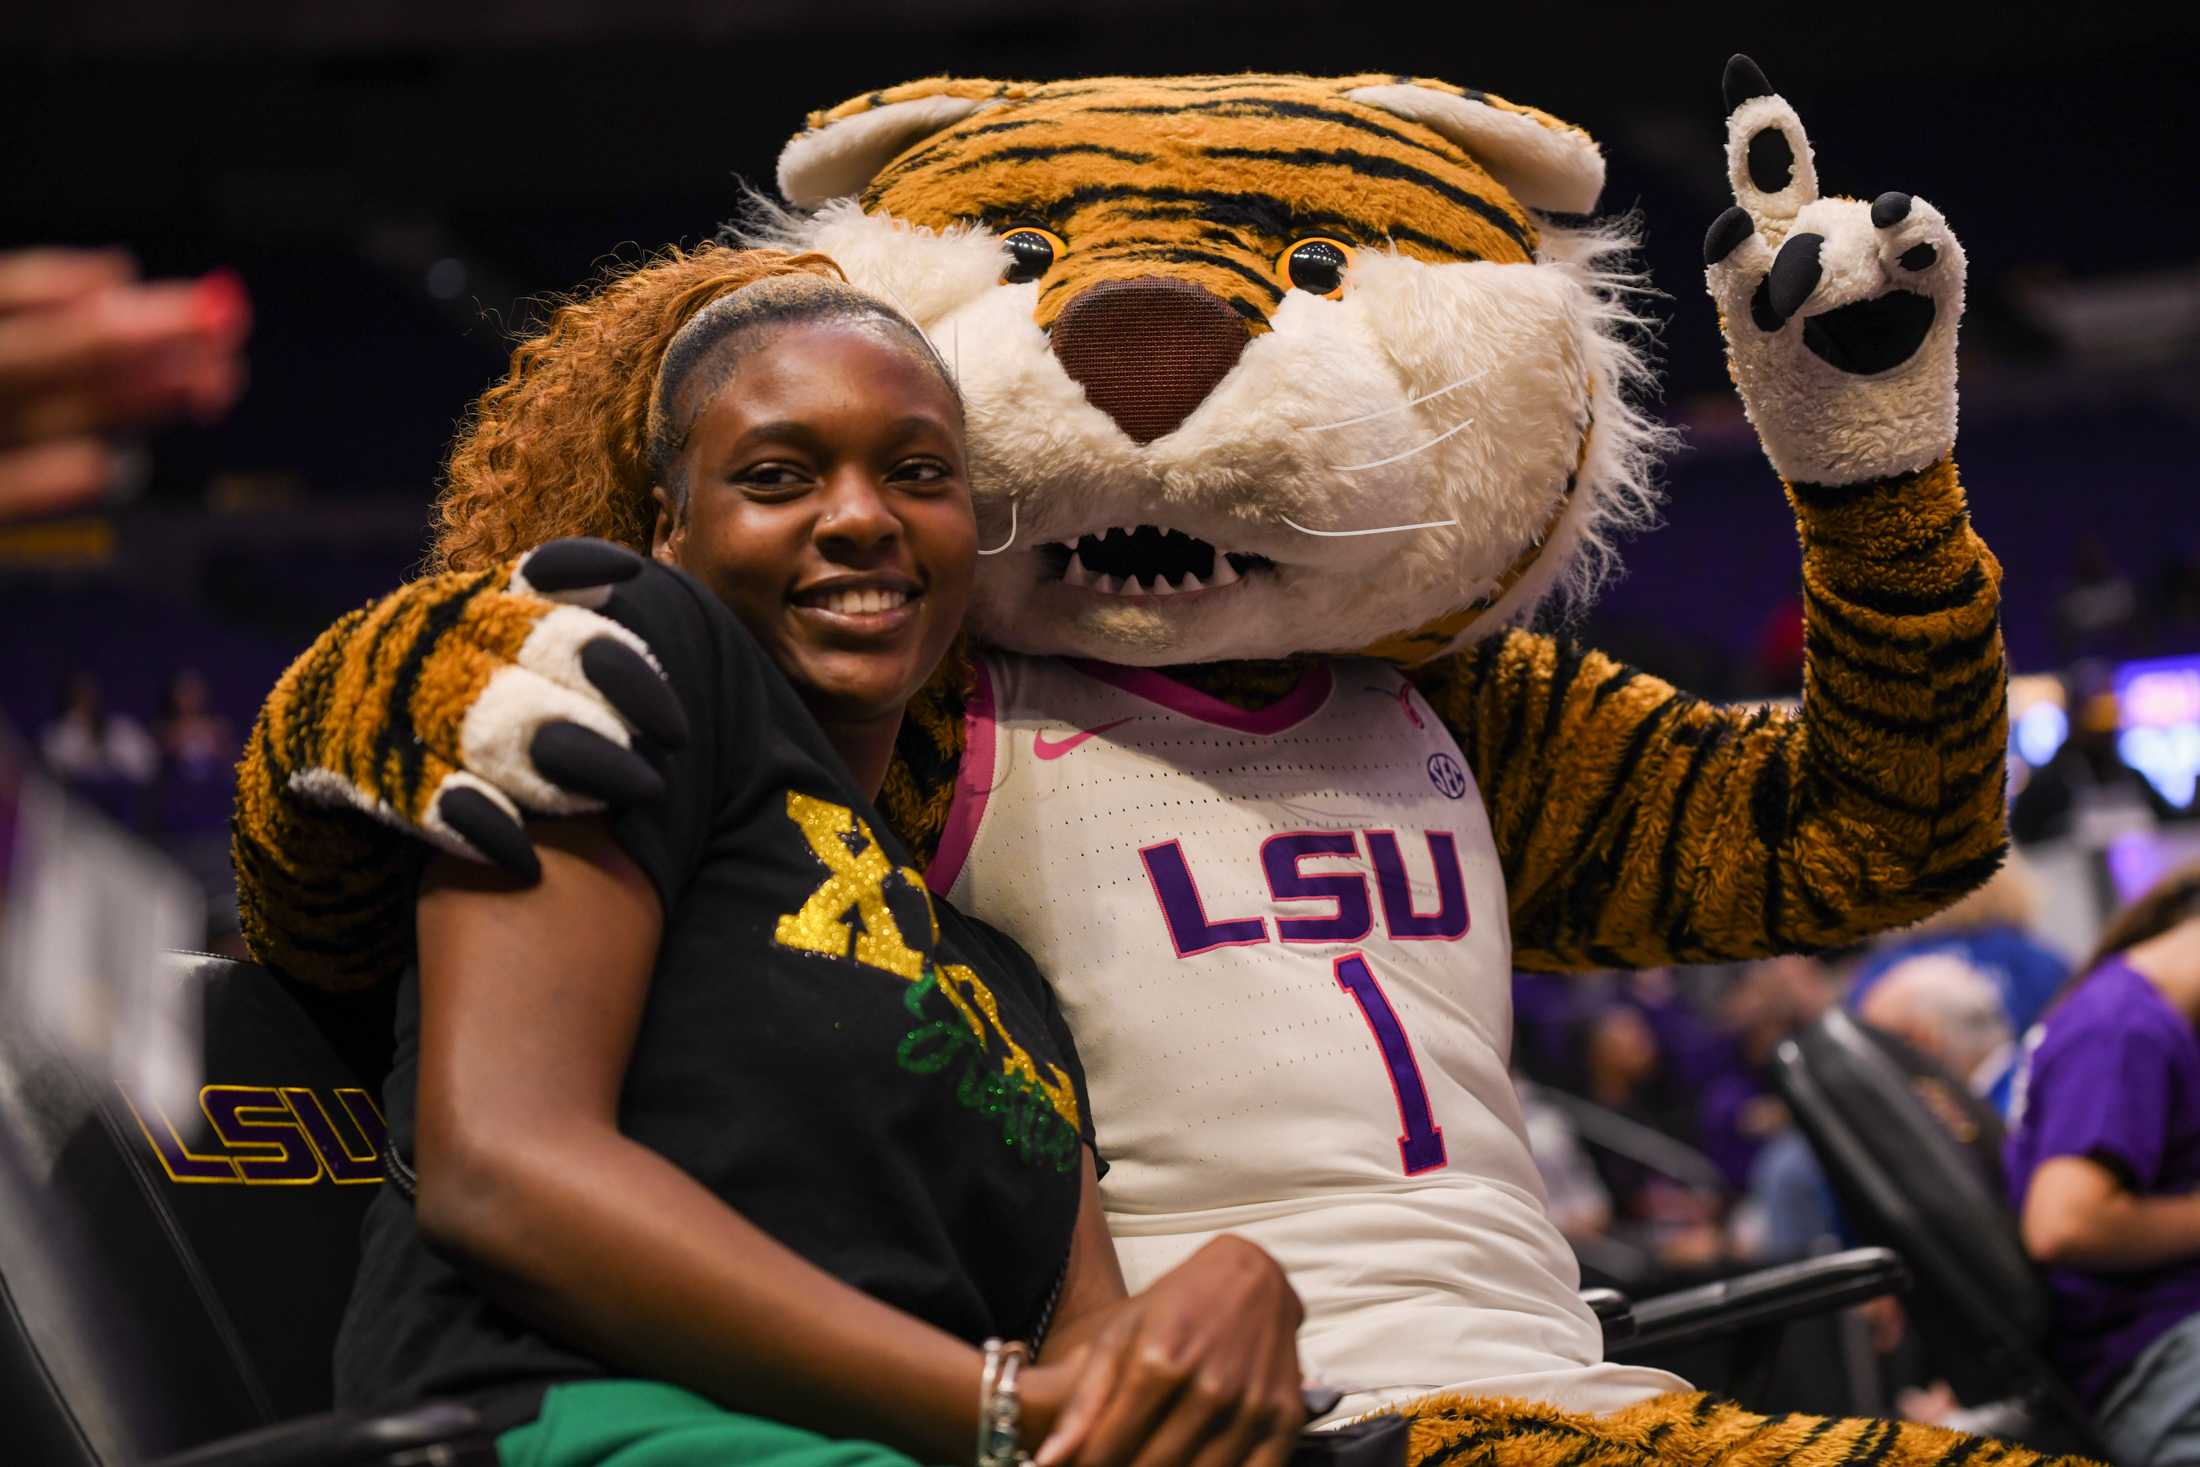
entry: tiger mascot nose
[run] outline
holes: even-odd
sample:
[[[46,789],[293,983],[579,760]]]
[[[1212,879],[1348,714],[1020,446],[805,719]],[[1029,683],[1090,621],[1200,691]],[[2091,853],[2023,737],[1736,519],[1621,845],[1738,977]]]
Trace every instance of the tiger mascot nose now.
[[[1101,281],[1082,291],[1061,311],[1052,328],[1051,347],[1067,374],[1082,387],[1088,400],[1109,415],[1133,441],[1143,445],[1177,429],[1234,366],[1251,338],[1248,323],[1219,296],[1188,281],[1159,277]]]

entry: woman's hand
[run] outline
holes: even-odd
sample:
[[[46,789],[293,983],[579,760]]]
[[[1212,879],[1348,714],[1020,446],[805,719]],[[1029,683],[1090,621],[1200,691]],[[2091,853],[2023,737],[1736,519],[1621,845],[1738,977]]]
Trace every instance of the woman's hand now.
[[[1282,1467],[1305,1418],[1296,1334],[1304,1309],[1282,1270],[1263,1250],[1241,1238],[1223,1237],[1213,1241],[1147,1289],[1080,1322],[1064,1359],[1033,1368],[1024,1379],[1032,1429],[1046,1432],[1035,1458],[1040,1467]]]

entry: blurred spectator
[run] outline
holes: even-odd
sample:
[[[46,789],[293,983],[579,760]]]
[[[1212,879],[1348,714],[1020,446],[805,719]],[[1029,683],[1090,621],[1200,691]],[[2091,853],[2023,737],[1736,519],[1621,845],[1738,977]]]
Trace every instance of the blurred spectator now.
[[[1859,1018],[1899,1038],[1967,1085],[1973,1093],[2002,1109],[2015,1059],[2014,1031],[2004,1009],[2002,991],[1992,977],[1953,951],[1912,954],[1881,973],[1860,1001]],[[1811,1255],[1826,1240],[1839,1240],[1842,1230],[1832,1190],[1810,1146],[1798,1130],[1784,1127],[1754,1156],[1739,1231],[1741,1252],[1767,1260],[1784,1260]],[[1942,1119],[1960,1136],[1969,1126],[1962,1114],[1943,1114]],[[1920,1096],[1931,1105],[1934,1093],[1920,1085]]]
[[[105,436],[189,415],[206,420],[225,412],[241,389],[244,372],[241,347],[249,325],[249,306],[242,286],[233,275],[218,272],[194,282],[139,282],[133,261],[124,252],[50,249],[0,252],[0,521],[65,508],[113,489],[126,478],[129,455]]]
[[[1996,985],[2011,1033],[2020,1036],[2027,1032],[2071,975],[2067,960],[2035,938],[2039,897],[2036,875],[2020,852],[2012,851],[2003,866],[1986,884],[1942,912],[1890,938],[1858,966],[1847,997],[1848,1006],[1860,1013],[1871,990],[1889,970],[1913,957],[1930,953],[1953,953],[1984,974]],[[1996,1097],[1997,1108],[2005,1108],[2002,1097]]]
[[[1618,976],[1617,995],[1641,1013],[1656,1037],[1665,1069],[1684,1087],[1702,1088],[1741,1064],[1732,1041],[1711,1024],[1683,991],[1674,969],[1662,967],[1625,973]],[[1682,1123],[1691,1134],[1695,1127],[1692,1120]]]
[[[1770,1083],[1771,1066],[1779,1044],[1830,1008],[1837,980],[1830,967],[1808,957],[1786,956],[1748,964],[1722,999],[1721,1014],[1734,1055],[1731,1064],[1702,1087],[1701,1146],[1745,1199],[1735,1218],[1734,1247],[1742,1255],[1764,1259],[1804,1257],[1836,1230],[1831,1195],[1815,1160]]]
[[[1832,1189],[1807,1140],[1792,1127],[1771,1138],[1755,1156],[1735,1225],[1735,1250],[1744,1256],[1764,1262],[1784,1262],[1811,1256],[1841,1237],[1841,1223]]]
[[[155,832],[169,855],[187,870],[207,895],[208,932],[202,942],[208,950],[232,954],[241,949],[231,940],[238,931],[230,856],[229,821],[235,786],[235,765],[239,751],[233,723],[212,710],[208,686],[198,670],[184,667],[171,678],[154,731],[163,757],[157,788]]]
[[[1703,1160],[1693,1153],[1692,1098],[1687,1082],[1670,1069],[1654,1028],[1638,1006],[1607,991],[1586,1009],[1575,1031],[1574,1082],[1568,1088],[1611,1115],[1684,1143],[1679,1149],[1701,1168]],[[1596,1171],[1609,1197],[1613,1236],[1642,1252],[1668,1271],[1691,1272],[1713,1266],[1724,1254],[1723,1196],[1638,1148],[1600,1146],[1591,1151]]]
[[[48,767],[65,779],[79,784],[117,780],[140,785],[153,779],[160,762],[160,748],[141,725],[124,715],[108,711],[99,678],[86,670],[71,672],[62,689],[60,713],[40,735],[41,752]]]
[[[1696,1095],[1707,1082],[1740,1064],[1732,1044],[1688,1001],[1670,968],[1564,975],[1521,972],[1514,975],[1515,1063],[1527,1079],[1586,1098],[1691,1144],[1696,1133]]]
[[[1582,1038],[1583,1093],[1590,1099],[1611,1110],[1647,1121],[1664,1119],[1663,1075],[1655,1033],[1638,1010],[1623,1003],[1606,1003],[1589,1017]]]
[[[1721,1003],[1721,1017],[1733,1050],[1732,1059],[1700,1084],[1698,1145],[1719,1167],[1738,1191],[1747,1185],[1760,1150],[1790,1124],[1785,1107],[1773,1092],[1768,1075],[1778,1043],[1819,1017],[1831,1004],[1837,981],[1829,968],[1806,956],[1784,956],[1748,964]]]
[[[1857,1005],[1860,1019],[1902,1041],[2000,1110],[2017,1051],[2001,984],[1954,949],[1911,952],[1877,974]],[[1766,1262],[1801,1258],[1843,1241],[1844,1231],[1833,1191],[1814,1153],[1799,1131],[1789,1130],[1769,1143],[1757,1158],[1744,1211],[1748,1231],[1741,1250]],[[1966,1413],[1942,1381],[1901,1395],[1900,1408],[1905,1417],[1963,1429],[2006,1429],[2008,1423]],[[1912,1089],[1950,1133],[1966,1146],[1991,1146],[1995,1141],[1931,1074],[1912,1074]],[[1874,1348],[1883,1356],[1897,1349],[1908,1326],[1896,1299],[1873,1300],[1866,1310]]]
[[[2118,837],[2150,830],[2158,820],[2176,818],[2183,814],[2123,760],[2118,748],[2118,706],[2112,689],[2105,685],[2105,669],[2090,664],[2072,671],[2067,702],[2072,711],[2070,734],[2049,762],[2037,770],[2012,802],[2011,829],[2016,840],[2026,843],[2069,836],[2092,848],[2104,847]]]
[[[2026,1249],[2046,1270],[2055,1316],[2047,1337],[2050,1355],[2092,1408],[2113,1460],[2125,1467],[2200,1461],[2200,866],[2187,866],[2159,883],[2110,922],[2082,979],[2049,1011],[2025,1061],[2006,1147],[2008,1183]]]
[[[193,668],[180,669],[171,679],[154,732],[167,768],[193,780],[225,776],[237,753],[233,728],[229,721],[211,710],[211,696],[203,675]]]
[[[2005,1111],[2014,1054],[2014,1034],[1999,989],[1990,976],[1953,952],[1913,955],[1886,971],[1859,1004],[1859,1018],[1900,1038],[1966,1084],[1972,1092]]]

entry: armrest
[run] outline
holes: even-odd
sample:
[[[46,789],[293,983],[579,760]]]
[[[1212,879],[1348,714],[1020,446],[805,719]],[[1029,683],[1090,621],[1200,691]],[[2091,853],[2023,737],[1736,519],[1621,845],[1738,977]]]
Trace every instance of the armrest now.
[[[437,1467],[496,1467],[494,1436],[473,1407],[453,1401],[431,1401],[402,1411],[373,1416],[339,1412],[309,1417],[214,1442],[156,1462],[152,1467],[404,1467],[432,1463]]]
[[[1602,1329],[1604,1346],[1609,1350],[1632,1339],[1637,1327],[1632,1302],[1626,1294],[1611,1288],[1595,1288],[1582,1291],[1581,1298],[1596,1317]]]
[[[1897,1254],[1885,1248],[1861,1248],[1760,1270],[1633,1305],[1634,1332],[1622,1353],[1629,1356],[1686,1345],[1807,1316],[1908,1289],[1909,1271]]]

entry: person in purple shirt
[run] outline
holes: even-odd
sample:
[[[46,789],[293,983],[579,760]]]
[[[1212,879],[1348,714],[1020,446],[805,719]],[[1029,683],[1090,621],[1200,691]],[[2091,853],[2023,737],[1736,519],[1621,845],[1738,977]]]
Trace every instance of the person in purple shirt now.
[[[2098,1417],[2102,1435],[2119,1467],[2200,1463],[2200,1030],[2200,866],[2188,867],[2161,882],[2111,923],[2093,959],[2031,1035],[2016,1088],[2005,1156],[2010,1193],[2026,1250],[2044,1269],[2055,1311],[2048,1347],[2061,1369]]]

